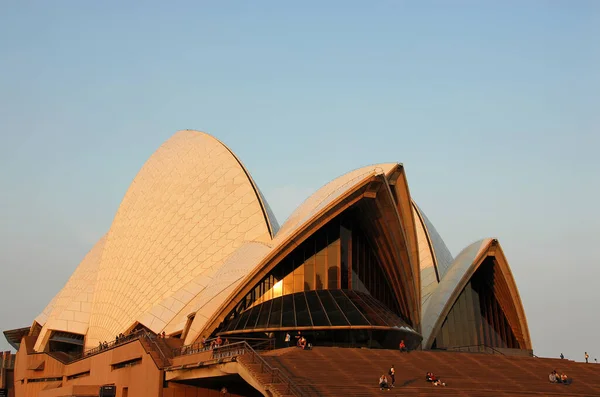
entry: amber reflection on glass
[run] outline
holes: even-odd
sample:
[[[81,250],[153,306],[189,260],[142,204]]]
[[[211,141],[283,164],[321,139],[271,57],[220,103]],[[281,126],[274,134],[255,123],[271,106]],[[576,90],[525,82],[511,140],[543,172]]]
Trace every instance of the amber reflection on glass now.
[[[324,247],[321,251],[317,252],[315,259],[315,290],[321,290],[327,288],[327,257],[328,247]]]
[[[363,231],[355,216],[350,213],[335,218],[307,239],[277,264],[269,274],[243,299],[229,316],[231,318],[237,317],[251,308],[280,297],[301,292],[329,290],[350,289],[370,295],[402,318],[406,319],[400,309],[372,243]],[[308,294],[305,301],[298,301],[295,310],[302,312],[302,322],[310,321],[304,316],[304,307],[316,302],[313,294]],[[253,312],[248,317],[251,322],[258,323],[272,322]],[[319,322],[326,323],[320,311],[313,307],[309,311],[314,314]],[[289,321],[289,317],[284,309],[276,315]],[[239,319],[239,326],[245,327]]]
[[[328,245],[327,250],[327,289],[334,289],[339,288],[340,272],[340,240],[338,239],[332,243]]]
[[[339,288],[340,262],[339,222],[333,221],[302,244],[280,263],[244,300],[244,306],[248,308],[279,296],[296,293],[296,292]]]
[[[490,256],[485,261],[475,273],[463,290],[448,314],[433,345],[434,348],[445,348],[482,345],[501,348],[521,348],[503,310],[494,292],[494,274],[495,270],[493,260]]]

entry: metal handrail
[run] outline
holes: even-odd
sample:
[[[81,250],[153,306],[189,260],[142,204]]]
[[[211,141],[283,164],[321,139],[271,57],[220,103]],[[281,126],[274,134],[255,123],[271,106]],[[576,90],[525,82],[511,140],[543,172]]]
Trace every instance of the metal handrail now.
[[[162,350],[155,340],[157,338],[153,338],[151,334],[146,333],[145,335],[141,335],[143,336],[139,339],[148,339],[155,347],[154,351],[155,350],[159,352],[162,358],[163,362],[163,366],[167,366],[170,362],[171,361],[167,358]],[[151,345],[150,348],[152,348]]]
[[[236,342],[214,346],[212,342],[216,341],[217,337],[216,338],[208,339],[203,342],[196,342],[192,344],[182,346],[178,348],[174,348],[172,352],[173,356],[174,357],[198,353],[207,351],[223,349],[230,346],[235,345],[241,342],[252,343],[255,350],[272,350],[274,347],[274,340],[268,338],[231,338],[235,340],[239,339],[239,342]]]
[[[443,350],[452,351],[456,350],[460,352],[465,351],[464,349],[474,348],[478,348],[483,347],[490,350],[496,354],[505,355],[504,353],[491,346],[484,344],[478,344],[474,345],[469,345],[453,347],[447,348]]]
[[[118,340],[111,340],[110,342],[106,342],[106,346],[100,346],[93,348],[87,350],[81,353],[79,358],[81,358],[96,354],[103,351],[107,350],[119,345],[132,341],[136,340],[148,333],[146,330],[138,330],[123,337]]]
[[[248,351],[251,355],[254,363],[257,357],[260,362],[261,366],[261,374],[266,369],[272,376],[272,383],[283,383],[287,385],[287,394],[291,393],[298,397],[309,397],[309,395],[307,394],[286,375],[280,369],[272,367],[263,357],[248,344],[245,342],[243,342]],[[280,382],[276,382],[277,379]]]
[[[174,350],[174,356],[178,356],[189,355],[203,352],[212,351],[213,355],[212,359],[230,358],[250,354],[253,364],[257,361],[260,363],[260,373],[268,372],[271,376],[272,384],[280,383],[287,385],[287,393],[292,394],[298,397],[310,397],[285,374],[280,369],[272,367],[257,351],[257,348],[265,347],[267,351],[273,348],[274,339],[253,339],[260,342],[252,346],[245,340],[224,345],[211,349],[210,346],[200,343],[191,344]]]
[[[152,334],[145,330],[138,330],[123,337],[118,340],[113,340],[110,342],[106,342],[106,345],[95,347],[82,352],[76,355],[71,355],[69,360],[63,363],[68,364],[103,352],[109,350],[113,349],[115,347],[138,340],[144,338],[152,340]],[[161,349],[157,349],[164,355],[161,350]],[[58,360],[62,362],[64,360]]]

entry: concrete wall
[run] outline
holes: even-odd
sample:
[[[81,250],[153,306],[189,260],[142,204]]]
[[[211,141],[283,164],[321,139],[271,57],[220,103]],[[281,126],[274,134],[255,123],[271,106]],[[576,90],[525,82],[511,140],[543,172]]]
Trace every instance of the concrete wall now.
[[[220,394],[220,390],[215,390],[199,388],[185,385],[175,384],[169,384],[168,388],[164,389],[163,393],[163,397],[244,397],[234,393]]]
[[[124,387],[128,390],[127,397],[160,397],[162,393],[162,373],[139,341],[134,341],[68,365],[61,363],[45,353],[33,354],[27,354],[27,346],[22,346],[17,355],[15,370],[15,397],[60,397],[76,395],[80,396],[98,396],[100,385],[115,384],[117,387],[117,397],[123,396]],[[136,359],[141,360],[134,365],[115,369],[113,365]],[[31,380],[43,378],[61,378],[57,381],[48,381],[36,382]],[[82,376],[71,379],[68,378],[78,374]]]

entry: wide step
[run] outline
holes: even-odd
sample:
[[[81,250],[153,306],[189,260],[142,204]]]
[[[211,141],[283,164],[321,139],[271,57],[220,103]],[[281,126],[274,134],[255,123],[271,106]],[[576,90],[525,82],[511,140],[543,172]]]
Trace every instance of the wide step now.
[[[316,347],[309,352],[294,348],[283,349],[263,354],[264,359],[273,367],[280,369],[297,385],[302,388],[307,396],[357,397],[380,396],[462,396],[469,397],[494,396],[600,396],[600,366],[563,360],[452,352],[417,351],[408,353],[390,350],[333,348],[328,347]],[[379,389],[377,385],[380,375],[387,374],[391,364],[396,368],[396,387],[388,391]],[[573,384],[567,386],[549,383],[547,374],[554,369],[567,373],[573,380]],[[424,380],[426,372],[433,372],[449,386],[434,386]]]

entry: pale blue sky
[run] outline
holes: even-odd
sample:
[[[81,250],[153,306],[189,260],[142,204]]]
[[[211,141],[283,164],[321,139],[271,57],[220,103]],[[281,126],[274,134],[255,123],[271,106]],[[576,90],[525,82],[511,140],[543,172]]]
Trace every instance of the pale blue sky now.
[[[471,242],[486,236],[498,237],[511,264],[527,314],[536,354],[581,359],[585,350],[600,359],[598,305],[600,269],[596,248],[600,237],[600,159],[600,3],[595,1],[415,1],[344,1],[172,2],[145,2],[144,6],[112,1],[21,1],[2,4],[0,29],[0,330],[28,326],[65,282],[84,255],[107,230],[129,184],[149,156],[177,130],[189,128],[210,132],[228,145],[244,161],[281,222],[308,195],[329,180],[361,165],[399,160],[405,164],[413,196],[434,223],[454,255]],[[0,349],[9,346],[2,337]]]

